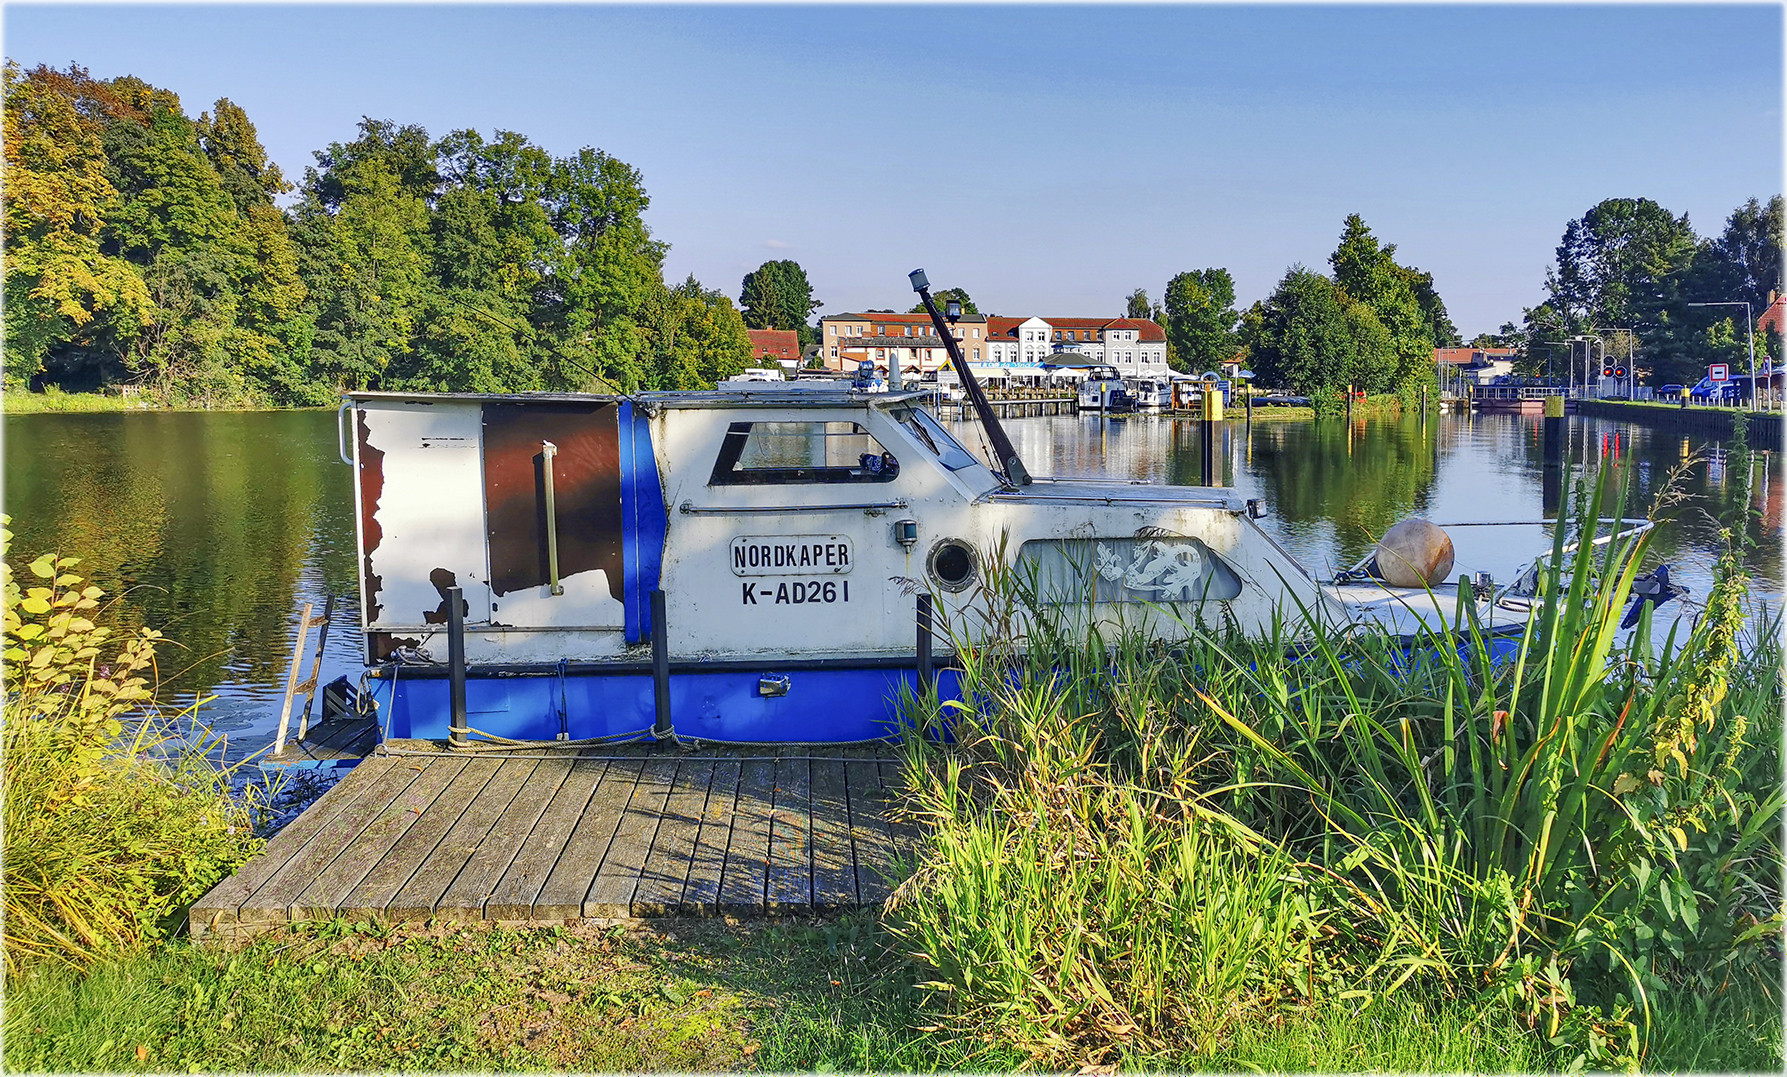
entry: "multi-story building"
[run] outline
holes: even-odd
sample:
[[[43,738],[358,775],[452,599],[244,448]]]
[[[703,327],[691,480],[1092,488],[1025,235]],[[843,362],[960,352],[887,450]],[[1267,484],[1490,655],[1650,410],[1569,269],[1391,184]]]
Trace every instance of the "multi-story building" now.
[[[903,314],[870,311],[823,316],[820,327],[820,354],[828,369],[850,371],[867,359],[884,369],[897,362],[902,372],[923,374],[936,370],[948,361],[948,354],[927,313]],[[969,362],[985,361],[987,319],[980,315],[963,315],[953,326],[955,340]]]
[[[1064,353],[1076,353],[1116,367],[1124,376],[1167,375],[1165,332],[1151,319],[1021,318],[964,315],[953,327],[957,343],[968,362],[1045,363]],[[867,359],[884,368],[891,362],[900,362],[902,371],[928,373],[947,363],[947,354],[927,315],[868,312],[825,316],[820,327],[822,356],[828,368],[848,371]]]
[[[1166,359],[1166,339],[1163,329],[1152,320],[1124,318],[995,318],[989,319],[989,360],[1000,362],[1046,362],[1063,353],[1076,353],[1117,368],[1124,377],[1170,374]]]

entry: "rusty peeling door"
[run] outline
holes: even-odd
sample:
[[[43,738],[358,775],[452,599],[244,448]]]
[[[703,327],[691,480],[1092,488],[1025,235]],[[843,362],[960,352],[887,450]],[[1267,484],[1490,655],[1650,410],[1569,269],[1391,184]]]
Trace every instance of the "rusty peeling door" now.
[[[484,496],[488,541],[493,623],[523,627],[619,628],[625,623],[621,483],[617,403],[542,402],[483,405]],[[561,593],[553,592],[554,556]]]

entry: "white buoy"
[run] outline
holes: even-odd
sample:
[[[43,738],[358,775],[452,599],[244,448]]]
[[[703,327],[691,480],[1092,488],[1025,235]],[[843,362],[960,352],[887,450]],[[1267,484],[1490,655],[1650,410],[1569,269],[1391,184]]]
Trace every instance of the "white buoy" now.
[[[1445,581],[1454,564],[1454,550],[1452,540],[1442,528],[1425,519],[1411,518],[1399,522],[1390,528],[1376,546],[1375,561],[1378,576],[1387,584],[1398,587],[1431,587]]]

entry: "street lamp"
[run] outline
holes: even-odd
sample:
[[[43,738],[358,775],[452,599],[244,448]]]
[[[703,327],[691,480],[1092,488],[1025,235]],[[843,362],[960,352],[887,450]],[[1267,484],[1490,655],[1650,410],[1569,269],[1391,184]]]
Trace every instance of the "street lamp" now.
[[[1687,303],[1686,306],[1694,307],[1741,306],[1745,309],[1745,317],[1748,340],[1748,372],[1751,378],[1750,410],[1755,410],[1756,392],[1755,376],[1753,322],[1751,318],[1751,304],[1747,301],[1718,301],[1716,302],[1699,302]]]

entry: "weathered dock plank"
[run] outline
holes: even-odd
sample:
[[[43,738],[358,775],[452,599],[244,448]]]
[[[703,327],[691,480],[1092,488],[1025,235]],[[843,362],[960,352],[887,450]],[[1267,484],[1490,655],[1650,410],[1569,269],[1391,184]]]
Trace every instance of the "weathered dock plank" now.
[[[779,758],[776,763],[776,781],[770,838],[767,905],[773,912],[812,906],[811,764],[805,755]]]
[[[468,760],[432,804],[425,808],[407,830],[342,901],[339,915],[356,919],[391,915],[397,911],[399,893],[429,860],[442,841],[500,770],[499,761],[488,757],[475,757]]]
[[[392,766],[373,776],[360,794],[324,825],[254,891],[237,910],[237,923],[278,922],[289,920],[292,901],[384,808],[404,790],[417,775],[413,770]],[[360,776],[351,773],[344,783]]]
[[[437,914],[468,919],[481,919],[487,902],[521,846],[561,786],[569,777],[573,759],[567,757],[542,759],[527,782],[520,788],[503,813],[482,838],[467,862],[443,893],[436,907]]]
[[[491,830],[506,813],[517,795],[531,780],[538,765],[537,760],[484,758],[498,765],[498,769],[467,804],[438,843],[425,853],[413,872],[389,900],[386,916],[398,920],[426,918],[441,910],[444,893],[469,862]]]
[[[811,792],[812,904],[816,909],[829,910],[853,906],[858,903],[858,897],[845,765],[839,758],[811,760]]]
[[[737,804],[741,765],[738,759],[716,759],[701,817],[697,838],[692,853],[682,904],[684,911],[700,914],[712,914],[718,911],[721,880]]]
[[[664,802],[675,773],[676,759],[655,755],[645,760],[606,856],[599,868],[584,902],[584,916],[620,917],[632,915],[631,908],[642,871],[659,823]]]
[[[339,853],[292,897],[288,910],[292,919],[334,916],[346,897],[432,803],[464,766],[464,759],[425,760],[405,768],[400,764],[397,773],[408,768],[414,775],[399,794],[365,824]]]
[[[770,839],[770,824],[775,788],[775,761],[763,759],[743,760],[740,782],[719,891],[718,911],[727,914],[758,915],[765,911]]]
[[[632,902],[633,916],[662,916],[682,911],[683,898],[715,764],[711,758],[690,758],[678,761],[674,777],[663,807],[661,820],[643,868],[638,888]]]
[[[535,901],[558,862],[568,840],[585,811],[608,764],[600,759],[577,759],[535,826],[520,845],[515,856],[486,901],[484,913],[486,919],[530,919],[535,917]]]
[[[543,919],[568,919],[583,916],[583,905],[612,842],[644,762],[637,758],[623,758],[610,761],[584,813],[566,840],[564,850],[536,900],[535,915]]]
[[[394,921],[443,916],[492,921],[550,922],[589,917],[779,913],[872,904],[886,898],[885,870],[913,835],[888,822],[886,787],[897,761],[873,748],[748,747],[741,753],[671,753],[662,744],[533,751],[517,756],[429,751],[427,742],[405,742],[405,755],[372,755],[269,842],[265,852],[194,905],[190,922],[195,937],[245,935],[304,918],[337,916]]]
[[[319,831],[366,791],[367,784],[392,765],[392,760],[379,759],[365,764],[333,787],[268,841],[262,852],[247,863],[236,874],[221,882],[192,906],[189,913],[190,930],[195,938],[235,923],[240,906]]]
[[[859,900],[864,905],[880,905],[891,892],[886,875],[892,858],[893,846],[887,815],[888,799],[878,760],[873,754],[845,763],[845,775],[849,793],[850,828],[856,856],[855,871]]]

